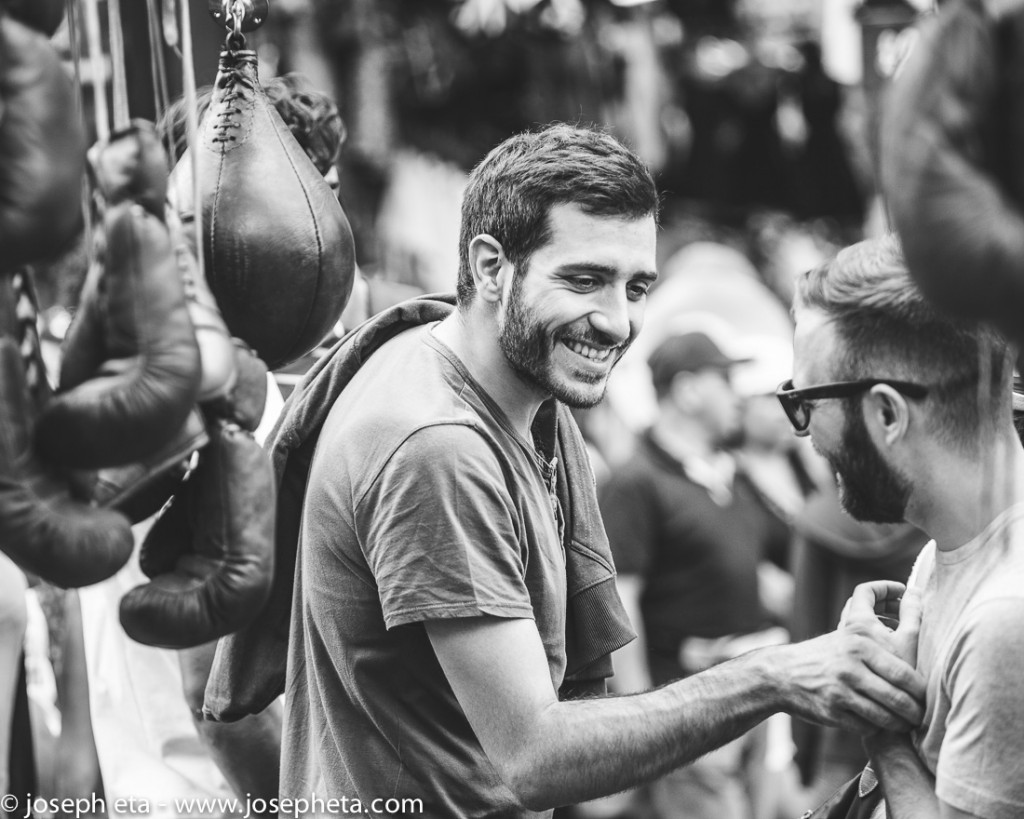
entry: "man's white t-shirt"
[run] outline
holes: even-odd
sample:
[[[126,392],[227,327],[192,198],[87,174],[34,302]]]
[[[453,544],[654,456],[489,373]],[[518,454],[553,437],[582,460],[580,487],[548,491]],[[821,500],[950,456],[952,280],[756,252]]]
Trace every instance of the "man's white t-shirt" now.
[[[916,664],[927,681],[926,719],[914,735],[914,743],[922,760],[936,778],[936,795],[951,806],[987,819],[1009,819],[1024,816],[1024,502],[999,515],[978,537],[953,551],[940,551],[932,541],[922,550],[909,583],[922,591],[923,617]]]

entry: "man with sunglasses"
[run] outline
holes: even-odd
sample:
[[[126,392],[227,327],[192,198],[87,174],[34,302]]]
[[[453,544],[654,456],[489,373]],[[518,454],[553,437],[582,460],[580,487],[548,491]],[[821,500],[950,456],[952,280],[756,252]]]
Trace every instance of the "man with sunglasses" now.
[[[1024,454],[1011,421],[1011,361],[1003,341],[986,328],[956,322],[932,309],[910,277],[896,239],[888,237],[856,244],[799,279],[795,304],[796,327],[794,377],[777,394],[798,435],[807,435],[837,473],[843,507],[857,519],[886,523],[908,520],[935,538],[922,551],[910,580],[907,598],[922,609],[918,646],[894,645],[915,661],[927,681],[926,722],[906,736],[882,730],[864,742],[882,782],[891,819],[975,817],[995,818],[1024,816],[1024,703],[1018,684],[1024,665]],[[881,581],[854,596],[888,601],[899,592]],[[883,636],[884,626],[861,609],[847,618]]]

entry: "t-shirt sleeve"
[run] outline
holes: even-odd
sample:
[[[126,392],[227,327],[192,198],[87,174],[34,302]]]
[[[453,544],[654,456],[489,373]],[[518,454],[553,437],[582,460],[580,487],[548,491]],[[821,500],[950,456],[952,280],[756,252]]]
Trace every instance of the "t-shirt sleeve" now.
[[[936,769],[936,792],[939,798],[959,809],[989,819],[1007,819],[1024,815],[1024,699],[1021,695],[1020,680],[1024,672],[1024,599],[1000,598],[981,603],[974,607],[954,645],[946,683],[949,687],[950,711]]]
[[[356,512],[363,537],[363,551],[376,582],[387,628],[434,619],[490,615],[511,618],[533,618],[533,609],[526,586],[521,537],[522,527],[499,458],[481,434],[467,424],[434,425],[417,431],[404,441],[356,503]]]
[[[653,490],[643,481],[638,473],[625,471],[613,475],[598,489],[599,504],[602,517],[611,548],[616,570],[620,574],[643,574],[647,571],[654,553],[655,524],[656,516],[650,507],[654,500]]]

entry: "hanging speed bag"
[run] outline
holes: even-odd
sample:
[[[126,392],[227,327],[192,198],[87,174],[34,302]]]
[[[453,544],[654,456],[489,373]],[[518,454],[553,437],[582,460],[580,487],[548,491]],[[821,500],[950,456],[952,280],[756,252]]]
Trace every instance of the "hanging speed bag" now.
[[[355,265],[353,239],[349,223],[334,193],[281,119],[258,81],[256,55],[252,50],[222,51],[212,102],[201,124],[199,139],[186,152],[172,173],[172,201],[186,226],[195,219],[192,162],[198,170],[197,196],[201,206],[205,275],[231,333],[245,341],[272,370],[291,363],[317,346],[338,320],[351,291]]]

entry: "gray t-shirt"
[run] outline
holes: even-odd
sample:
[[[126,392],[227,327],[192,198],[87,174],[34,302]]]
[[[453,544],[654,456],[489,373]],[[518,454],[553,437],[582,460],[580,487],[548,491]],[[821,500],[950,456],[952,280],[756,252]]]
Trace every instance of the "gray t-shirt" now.
[[[999,516],[975,539],[952,551],[938,551],[933,541],[920,554],[909,583],[922,590],[923,619],[918,646],[918,668],[927,680],[925,721],[913,736],[920,757],[936,779],[936,793],[941,799],[961,810],[988,819],[1009,819],[1024,816],[1024,703],[1020,681],[1024,672],[1024,504],[1018,504]]]
[[[341,394],[322,429],[312,464],[304,509],[289,650],[281,795],[293,798],[358,798],[365,810],[375,798],[422,798],[426,816],[525,817],[537,815],[519,808],[483,752],[436,659],[422,622],[433,618],[482,617],[534,618],[546,652],[553,690],[557,692],[565,672],[566,578],[552,468],[512,427],[506,416],[472,379],[456,356],[424,326],[403,332],[374,353]],[[539,449],[550,453],[554,441],[545,441]]]

